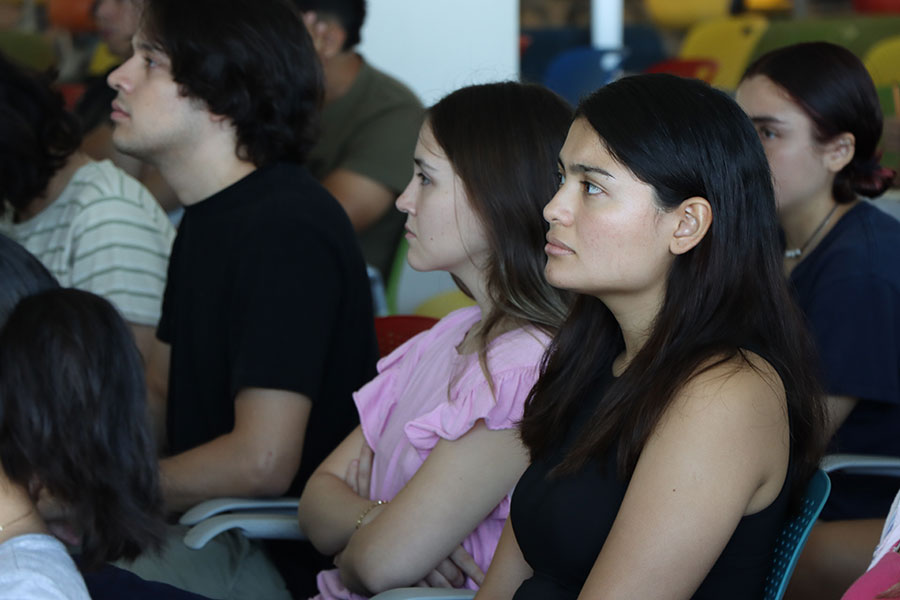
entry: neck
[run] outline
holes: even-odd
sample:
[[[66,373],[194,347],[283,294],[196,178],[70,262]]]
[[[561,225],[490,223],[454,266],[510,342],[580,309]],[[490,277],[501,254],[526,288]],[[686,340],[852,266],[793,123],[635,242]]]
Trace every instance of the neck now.
[[[200,202],[237,182],[256,170],[256,166],[251,162],[239,158],[235,151],[236,143],[233,137],[228,137],[219,140],[212,138],[198,148],[194,148],[188,153],[174,153],[155,163],[164,178],[173,189],[182,204],[188,206]]]
[[[793,256],[785,256],[784,261],[785,272],[789,275],[792,270],[814,250],[834,227],[847,211],[855,205],[856,201],[845,204],[838,204],[830,194],[814,202],[808,202],[790,209],[781,211],[779,217],[785,235],[786,247],[786,252]]]
[[[46,533],[46,528],[37,511],[34,503],[24,488],[10,481],[0,468],[0,529],[0,543],[4,542],[13,537],[30,533]]]
[[[637,298],[633,296],[618,298],[600,298],[609,309],[620,326],[625,346],[625,350],[615,359],[613,366],[613,372],[615,376],[621,375],[640,351],[649,338],[662,305],[663,291],[657,290],[653,293],[647,292],[643,297]]]
[[[326,105],[342,97],[348,92],[355,80],[362,65],[362,58],[351,49],[326,59],[322,61],[325,84],[325,94],[324,101]]]
[[[17,222],[27,221],[41,212],[58,199],[67,186],[78,169],[89,163],[90,159],[80,151],[76,151],[66,159],[65,164],[51,177],[43,194],[35,198],[23,209],[16,211],[15,218]]]

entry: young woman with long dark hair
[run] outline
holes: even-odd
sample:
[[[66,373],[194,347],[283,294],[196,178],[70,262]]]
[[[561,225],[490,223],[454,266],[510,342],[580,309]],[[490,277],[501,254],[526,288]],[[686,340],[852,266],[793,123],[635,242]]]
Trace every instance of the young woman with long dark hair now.
[[[542,276],[544,258],[541,241],[547,230],[540,211],[555,187],[553,167],[572,112],[558,96],[541,87],[508,82],[467,87],[454,92],[429,109],[415,150],[415,174],[396,204],[407,216],[408,261],[415,270],[447,270],[478,305],[449,313],[430,330],[412,339],[378,363],[379,375],[355,394],[361,424],[312,475],[300,500],[300,527],[321,552],[334,556],[338,569],[319,574],[320,599],[357,598],[389,588],[420,583],[436,586],[477,587],[489,563],[508,512],[510,491],[528,462],[516,429],[528,393],[537,378],[541,356],[568,308],[567,294],[550,286]]]
[[[825,387],[831,452],[900,456],[900,261],[900,223],[861,198],[878,196],[888,188],[895,173],[879,165],[878,141],[882,134],[882,115],[874,84],[862,62],[847,49],[823,41],[787,46],[762,56],[747,69],[735,98],[754,122],[772,170],[779,218],[784,238],[783,265],[799,304],[808,321],[817,346]],[[898,485],[893,478],[833,475],[831,495],[811,535],[793,579],[789,598],[835,599],[866,568]]]
[[[781,273],[775,205],[766,159],[751,124],[732,99],[700,82],[662,74],[628,77],[601,88],[581,103],[559,158],[559,190],[543,211],[548,223],[546,276],[550,284],[579,293],[574,308],[553,341],[541,377],[526,406],[521,432],[533,461],[517,485],[506,529],[478,598],[552,599],[563,598],[761,598],[776,536],[794,499],[802,492],[819,458],[822,413],[807,338]]]

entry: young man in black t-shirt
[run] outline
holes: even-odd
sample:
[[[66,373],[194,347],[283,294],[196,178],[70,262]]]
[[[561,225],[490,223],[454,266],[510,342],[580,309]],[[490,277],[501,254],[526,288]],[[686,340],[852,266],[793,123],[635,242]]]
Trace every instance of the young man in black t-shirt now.
[[[113,103],[114,141],[118,149],[156,165],[186,208],[173,250],[156,346],[147,363],[153,415],[168,454],[159,464],[168,509],[177,512],[213,497],[298,495],[307,476],[353,427],[356,417],[350,394],[373,376],[376,351],[371,303],[365,267],[349,221],[337,202],[300,166],[312,144],[322,76],[304,25],[281,0],[147,0],[133,44],[135,55],[108,77],[118,96]],[[163,557],[138,560],[131,568],[140,575],[217,598],[289,598],[282,581],[258,547],[237,535],[218,539],[199,552],[185,551],[175,529]]]

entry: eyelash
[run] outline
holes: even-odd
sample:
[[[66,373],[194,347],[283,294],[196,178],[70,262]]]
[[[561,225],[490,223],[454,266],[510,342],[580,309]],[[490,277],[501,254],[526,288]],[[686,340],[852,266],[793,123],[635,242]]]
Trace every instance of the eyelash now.
[[[777,137],[776,133],[772,130],[766,127],[759,127],[758,130],[758,134],[761,139],[772,139]]]
[[[429,185],[432,183],[431,179],[423,173],[419,172],[420,173],[416,173],[416,177],[418,177],[420,181],[420,185],[424,186]]]

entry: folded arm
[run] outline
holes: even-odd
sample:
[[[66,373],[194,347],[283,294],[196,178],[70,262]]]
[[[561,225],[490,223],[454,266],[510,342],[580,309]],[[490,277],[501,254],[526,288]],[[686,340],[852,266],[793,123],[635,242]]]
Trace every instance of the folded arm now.
[[[348,510],[344,516],[332,515],[341,530],[330,542],[339,542],[342,535],[348,540],[342,551],[340,562],[341,578],[346,586],[357,593],[370,594],[395,587],[415,584],[429,575],[436,566],[453,553],[468,534],[478,526],[512,488],[527,465],[527,455],[514,430],[490,430],[480,420],[468,433],[455,441],[441,440],[414,476],[389,504],[385,505],[357,531],[355,527],[360,511],[372,503],[366,500]],[[330,485],[350,487],[343,480],[349,462],[355,458],[351,445],[342,456],[343,460],[327,461],[322,466],[329,465]],[[310,493],[320,493],[326,487],[315,488],[313,479],[327,475],[321,468],[310,480],[304,499]],[[301,505],[302,525],[319,519],[317,514],[306,514]],[[355,444],[358,449],[362,437],[360,432]],[[340,543],[327,548],[332,553]],[[316,543],[311,529],[307,534]]]

